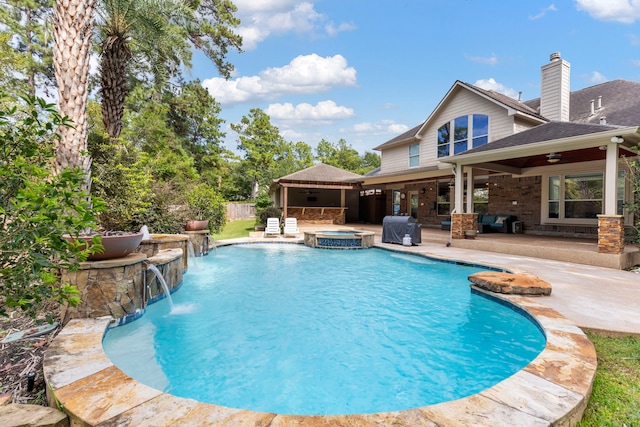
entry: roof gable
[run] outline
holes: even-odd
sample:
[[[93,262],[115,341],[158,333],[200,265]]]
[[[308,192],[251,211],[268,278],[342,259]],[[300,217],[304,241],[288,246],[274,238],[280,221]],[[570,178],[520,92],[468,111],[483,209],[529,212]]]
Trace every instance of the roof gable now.
[[[476,86],[457,80],[426,120],[403,134],[397,136],[374,148],[374,150],[382,150],[386,148],[420,139],[421,134],[438,115],[445,105],[453,101],[457,93],[461,90],[467,90],[507,110],[510,110],[522,114],[542,123],[546,121],[535,109],[523,103],[505,95],[490,90],[482,89]]]

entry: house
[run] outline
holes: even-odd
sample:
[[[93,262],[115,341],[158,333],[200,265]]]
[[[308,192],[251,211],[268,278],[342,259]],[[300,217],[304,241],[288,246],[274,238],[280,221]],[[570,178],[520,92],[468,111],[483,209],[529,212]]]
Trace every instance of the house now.
[[[466,230],[478,230],[478,215],[487,214],[510,216],[517,219],[517,231],[532,234],[598,238],[598,252],[620,254],[624,251],[625,233],[633,230],[633,216],[623,204],[632,198],[625,158],[637,156],[632,149],[640,140],[640,82],[617,80],[570,92],[570,64],[557,53],[552,53],[550,62],[541,67],[541,95],[539,99],[522,101],[457,80],[426,120],[410,130],[376,147],[381,153],[381,167],[360,180],[364,193],[380,189],[385,195],[385,215],[412,215],[425,227],[438,227],[450,220],[451,239],[464,239]]]

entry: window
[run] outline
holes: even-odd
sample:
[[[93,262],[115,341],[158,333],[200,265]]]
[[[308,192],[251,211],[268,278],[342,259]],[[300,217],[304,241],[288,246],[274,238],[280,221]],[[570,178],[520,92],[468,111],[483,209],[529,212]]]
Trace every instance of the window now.
[[[458,154],[467,150],[468,142],[468,135],[469,131],[468,122],[468,116],[462,116],[454,119],[454,154]]]
[[[443,157],[449,156],[450,125],[451,124],[447,123],[438,129],[437,146],[438,158]]]
[[[392,197],[392,214],[395,215],[399,215],[400,211],[400,203],[401,199],[400,194],[401,194],[400,190],[393,190]]]
[[[476,184],[477,186],[473,191],[473,208],[475,213],[482,214],[487,214],[488,212],[489,193],[489,189],[486,185],[482,184]]]
[[[598,214],[602,214],[603,204],[603,197],[604,181],[602,173],[586,173],[572,175],[550,176],[548,179],[548,219],[558,219],[583,220],[596,219]]]
[[[438,158],[449,156],[452,151],[454,155],[462,153],[472,148],[480,147],[488,142],[488,132],[489,124],[487,115],[475,114],[473,115],[467,115],[458,117],[449,122],[444,124],[438,129],[437,140],[437,152]],[[454,130],[452,136],[450,130],[452,125]]]
[[[473,132],[472,149],[483,145],[488,142],[488,115],[473,115]]]
[[[450,198],[450,188],[449,183],[448,179],[447,181],[437,181],[437,215],[444,216],[449,216],[451,211]]]
[[[617,215],[624,215],[624,207],[626,196],[625,191],[626,193],[626,188],[625,184],[626,180],[626,171],[618,171],[617,190]]]
[[[409,146],[409,167],[414,167],[419,166],[419,144],[413,144]]]

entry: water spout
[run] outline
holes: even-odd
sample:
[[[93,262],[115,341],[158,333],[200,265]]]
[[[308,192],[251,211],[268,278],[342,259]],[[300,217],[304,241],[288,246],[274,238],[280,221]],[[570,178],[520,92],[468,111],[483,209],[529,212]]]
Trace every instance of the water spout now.
[[[147,240],[151,238],[148,228],[146,225],[143,225],[139,231],[143,233],[143,237],[142,240]]]
[[[148,271],[152,271],[155,275],[157,279],[161,284],[164,290],[165,297],[167,298],[170,308],[171,312],[174,308],[174,305],[172,300],[168,286],[162,274],[158,268],[154,265],[150,263],[147,269]]]

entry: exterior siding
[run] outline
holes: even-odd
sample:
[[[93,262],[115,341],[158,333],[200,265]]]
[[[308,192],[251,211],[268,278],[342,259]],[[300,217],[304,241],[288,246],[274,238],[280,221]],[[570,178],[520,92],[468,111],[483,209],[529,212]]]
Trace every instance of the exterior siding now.
[[[513,116],[509,116],[506,109],[497,105],[493,102],[466,90],[458,90],[441,110],[438,115],[431,118],[429,125],[423,132],[420,144],[420,167],[434,166],[438,164],[436,139],[437,135],[437,129],[445,123],[457,117],[472,114],[485,114],[489,116],[489,142],[511,135],[515,132],[515,128]],[[409,170],[408,165],[408,146],[412,143],[408,143],[401,146],[391,147],[382,151],[381,172],[386,173],[400,172]]]

